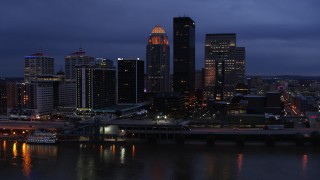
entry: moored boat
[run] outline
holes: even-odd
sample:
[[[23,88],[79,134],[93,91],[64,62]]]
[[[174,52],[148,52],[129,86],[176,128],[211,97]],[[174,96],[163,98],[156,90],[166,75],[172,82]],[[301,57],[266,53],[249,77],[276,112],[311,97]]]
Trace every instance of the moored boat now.
[[[27,136],[26,142],[28,143],[43,144],[55,144],[57,142],[57,138],[56,133],[44,132],[39,131],[35,131],[32,135]]]

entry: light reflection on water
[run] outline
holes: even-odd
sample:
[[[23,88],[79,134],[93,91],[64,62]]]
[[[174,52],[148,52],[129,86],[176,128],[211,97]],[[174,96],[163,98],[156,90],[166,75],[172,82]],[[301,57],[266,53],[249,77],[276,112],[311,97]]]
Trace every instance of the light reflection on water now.
[[[2,145],[3,149],[6,149],[6,143],[8,142],[4,141],[3,141]]]
[[[126,149],[123,147],[119,148],[121,149],[120,152],[120,162],[121,164],[125,164],[125,153]]]
[[[135,145],[132,145],[132,159],[134,159],[135,153]]]
[[[111,150],[113,157],[112,155],[113,159],[112,157],[113,161],[115,158],[116,150],[116,146],[114,145],[111,146]]]
[[[241,173],[243,164],[244,156],[243,158],[243,153],[241,153],[237,155],[237,163],[238,173]]]
[[[276,147],[272,148],[260,147],[250,147],[240,148],[232,146],[222,147],[210,147],[203,145],[186,145],[182,146],[174,145],[126,144],[127,145],[105,144],[79,144],[41,145],[34,145],[18,142],[7,142],[3,141],[0,151],[0,176],[9,179],[277,179],[281,178],[290,179],[318,179],[320,173],[318,170],[320,167],[320,153],[319,149],[309,148],[300,149],[295,147]]]
[[[306,154],[305,153],[302,157],[302,170],[304,173],[307,169],[308,161],[308,155]]]
[[[13,145],[12,150],[13,154],[13,158],[16,158],[18,153],[17,152],[17,142],[14,142]]]
[[[27,144],[25,143],[22,144],[22,149],[23,163],[22,167],[23,167],[22,171],[24,176],[26,177],[30,177],[31,169],[31,163],[30,152],[28,148],[27,149]]]
[[[308,170],[307,172],[308,164],[308,158],[309,160],[308,154],[304,154],[301,156],[302,168],[302,179],[308,179],[306,178],[307,176]]]

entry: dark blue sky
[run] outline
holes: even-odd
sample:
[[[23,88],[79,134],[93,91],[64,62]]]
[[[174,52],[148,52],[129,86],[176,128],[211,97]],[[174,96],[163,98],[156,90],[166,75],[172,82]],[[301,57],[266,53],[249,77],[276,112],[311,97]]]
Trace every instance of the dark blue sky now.
[[[246,47],[247,55],[247,75],[278,75],[282,74],[301,75],[320,75],[320,0],[314,0],[184,0],[164,0],[160,1],[146,0],[57,0],[53,1],[47,0],[3,0],[0,6],[0,76],[23,76],[24,56],[37,52],[42,47],[45,53],[55,58],[55,70],[64,69],[64,56],[76,51],[81,45],[88,54],[97,57],[106,57],[115,60],[119,57],[138,57],[145,59],[145,50],[148,36],[155,24],[160,24],[166,31],[172,48],[172,31],[173,17],[184,16],[190,16],[196,23],[196,69],[202,69],[204,62],[204,44],[205,34],[216,33],[237,33],[237,45]]]

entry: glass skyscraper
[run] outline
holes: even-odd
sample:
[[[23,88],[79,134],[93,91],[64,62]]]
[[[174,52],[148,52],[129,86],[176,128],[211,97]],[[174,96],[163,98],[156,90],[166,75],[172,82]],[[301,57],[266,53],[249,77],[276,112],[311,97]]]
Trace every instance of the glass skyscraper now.
[[[173,65],[173,88],[174,92],[180,93],[180,94],[185,96],[186,104],[190,97],[194,97],[195,85],[195,22],[189,17],[175,17],[173,20],[173,60],[174,58]]]
[[[144,98],[144,61],[140,60],[139,58],[135,59],[130,59],[118,58],[117,64],[118,63],[117,69],[118,68],[117,74],[118,80],[118,103],[125,104],[135,104],[143,102]]]
[[[213,99],[219,101],[225,100],[229,100],[233,95],[235,87],[238,83],[244,83],[245,71],[245,47],[236,47],[236,34],[231,33],[231,34],[206,34],[205,51],[205,80],[204,87],[205,85],[204,96],[207,99]]]
[[[77,66],[76,67],[77,81],[76,102],[77,108],[101,109],[115,105],[116,101],[116,70],[107,66],[103,67],[104,66],[92,65],[93,66],[85,65]]]

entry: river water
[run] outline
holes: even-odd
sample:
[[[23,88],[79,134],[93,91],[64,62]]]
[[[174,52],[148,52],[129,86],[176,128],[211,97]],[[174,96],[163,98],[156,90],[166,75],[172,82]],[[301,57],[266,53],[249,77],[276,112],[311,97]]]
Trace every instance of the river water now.
[[[154,180],[173,179],[181,180],[196,179],[216,179],[227,180],[231,179],[248,180],[261,180],[293,179],[320,180],[320,149],[312,147],[278,146],[274,147],[258,146],[251,146],[239,147],[231,145],[219,146],[212,147],[202,144],[187,144],[183,145],[167,144],[127,144],[123,145],[105,144],[101,145],[97,144],[82,144],[78,143],[51,145],[42,145],[28,144],[20,142],[14,142],[0,141],[0,179],[8,179],[12,180],[27,179],[35,179],[44,180],[49,179],[62,180],[66,179],[68,180],[77,179],[81,180],[102,179],[108,179],[115,180],[128,179],[132,180],[137,179]]]

